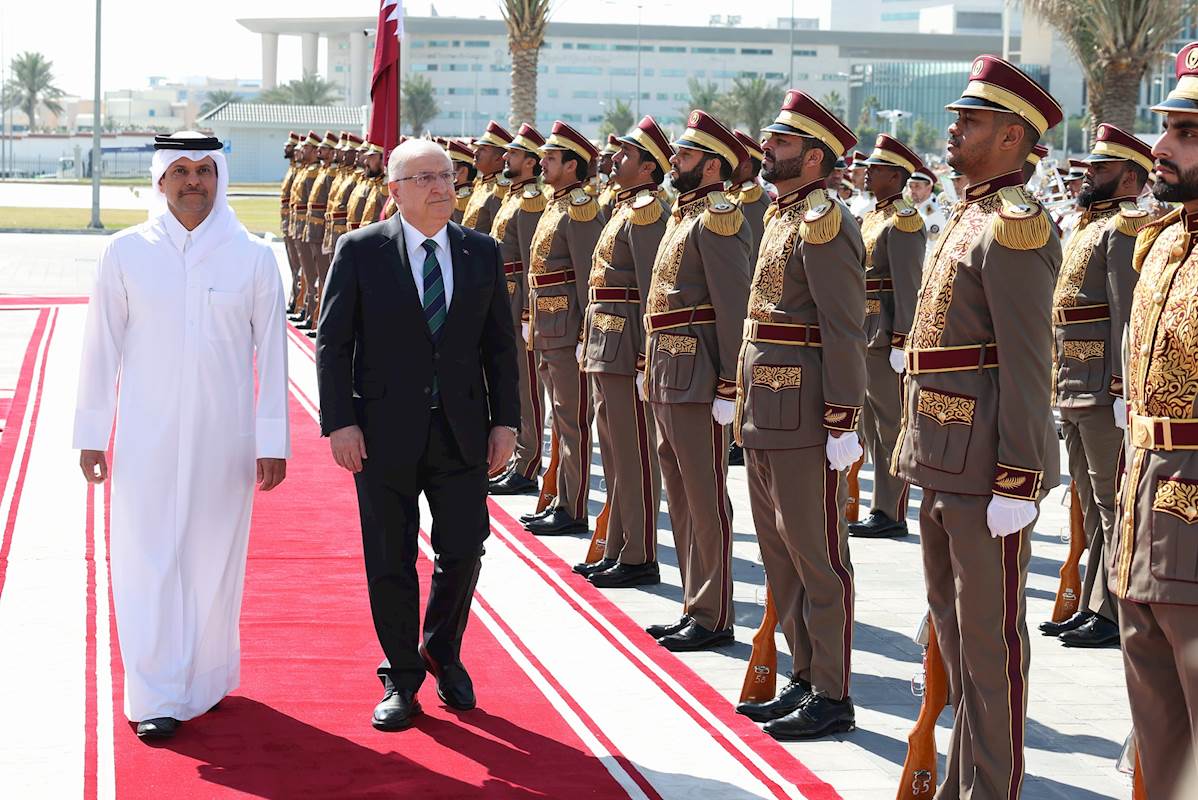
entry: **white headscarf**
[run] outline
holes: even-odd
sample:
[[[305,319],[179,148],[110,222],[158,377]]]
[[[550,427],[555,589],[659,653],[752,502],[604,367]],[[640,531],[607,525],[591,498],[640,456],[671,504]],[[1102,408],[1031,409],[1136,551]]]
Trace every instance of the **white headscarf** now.
[[[154,152],[151,164],[151,194],[148,216],[149,220],[155,220],[170,212],[167,199],[159,184],[168,169],[177,159],[184,158],[197,162],[207,158],[212,158],[217,172],[217,188],[215,202],[204,227],[206,231],[212,231],[215,239],[222,240],[230,236],[245,235],[245,231],[228,202],[229,175],[226,160],[221,150],[193,150],[159,149]],[[208,138],[202,134],[190,131],[183,131],[173,134],[171,138],[180,137]]]

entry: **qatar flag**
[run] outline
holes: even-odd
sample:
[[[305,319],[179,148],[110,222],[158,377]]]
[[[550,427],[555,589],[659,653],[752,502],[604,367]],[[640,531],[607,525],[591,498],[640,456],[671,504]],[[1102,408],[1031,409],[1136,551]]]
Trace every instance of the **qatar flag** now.
[[[384,147],[384,160],[400,141],[399,96],[400,42],[403,32],[403,0],[381,0],[377,26],[375,51],[370,93],[371,99],[371,110],[368,140]]]

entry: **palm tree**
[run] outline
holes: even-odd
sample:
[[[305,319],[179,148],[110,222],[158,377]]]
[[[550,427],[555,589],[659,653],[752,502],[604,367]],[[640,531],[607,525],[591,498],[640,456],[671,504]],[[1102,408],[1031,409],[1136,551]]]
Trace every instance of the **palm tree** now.
[[[679,109],[682,120],[685,123],[692,110],[699,109],[717,117],[723,116],[722,94],[715,82],[701,82],[692,76],[688,81],[689,98],[686,105]]]
[[[30,131],[35,129],[35,116],[39,106],[57,115],[62,112],[62,106],[56,101],[65,94],[62,90],[55,86],[52,71],[53,63],[37,52],[23,52],[10,61],[10,70],[11,76],[5,88],[5,104],[10,108],[19,108],[26,114]]]
[[[628,102],[617,98],[612,106],[605,110],[603,121],[599,130],[600,136],[604,138],[609,134],[623,135],[631,128],[635,122],[633,110]]]
[[[820,104],[826,108],[839,118],[843,118],[845,111],[845,101],[841,94],[834,90],[823,95],[819,100]]]
[[[217,89],[207,92],[203,103],[201,106],[201,114],[205,114],[220,106],[229,103],[238,103],[242,101],[242,97],[236,92],[232,90]]]
[[[423,132],[428,122],[437,116],[439,108],[435,98],[433,86],[426,76],[415,74],[402,84],[402,117],[410,126],[412,135],[417,136]]]
[[[882,108],[879,99],[873,95],[869,95],[863,102],[861,110],[859,114],[858,125],[860,127],[872,126],[875,121],[875,113]]]
[[[725,96],[722,104],[726,116],[733,124],[742,123],[746,125],[751,136],[756,137],[759,131],[775,119],[781,106],[785,92],[784,83],[770,83],[763,78],[758,77],[749,79],[741,78],[734,79],[733,84]]]
[[[509,122],[513,127],[523,121],[535,125],[539,51],[543,44],[552,4],[551,0],[501,0],[500,9],[508,30],[508,47],[512,57],[511,74],[511,107]]]
[[[1087,83],[1091,133],[1104,121],[1128,130],[1133,130],[1140,87],[1148,70],[1157,65],[1166,57],[1166,46],[1179,36],[1184,17],[1194,11],[1191,0],[1022,0],[1026,9],[1045,20],[1055,28],[1080,64]]]
[[[274,104],[325,106],[331,105],[341,98],[337,86],[315,73],[306,73],[303,78],[263,91],[257,97],[258,102]]]

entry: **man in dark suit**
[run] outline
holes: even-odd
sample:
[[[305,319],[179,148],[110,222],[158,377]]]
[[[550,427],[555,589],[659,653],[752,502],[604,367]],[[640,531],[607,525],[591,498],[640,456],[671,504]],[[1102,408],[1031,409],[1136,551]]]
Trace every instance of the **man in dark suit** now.
[[[488,475],[502,469],[513,453],[520,414],[516,349],[501,258],[495,240],[449,221],[454,207],[453,169],[446,153],[432,141],[413,139],[397,147],[388,161],[388,188],[400,212],[387,220],[346,234],[339,240],[322,303],[316,344],[322,433],[329,436],[335,461],[355,474],[372,616],[385,657],[377,671],[386,693],[373,712],[372,725],[381,730],[403,730],[421,710],[416,695],[427,670],[436,678],[439,697],[449,706],[462,710],[475,707],[474,688],[458,656],[489,527],[486,503]],[[421,638],[417,570],[418,495],[423,491],[433,515],[431,538],[436,557]]]

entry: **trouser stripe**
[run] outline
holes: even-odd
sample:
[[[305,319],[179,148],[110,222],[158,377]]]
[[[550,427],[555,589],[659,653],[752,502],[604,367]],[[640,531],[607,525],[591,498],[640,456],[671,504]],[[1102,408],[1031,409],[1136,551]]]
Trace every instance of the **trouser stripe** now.
[[[528,388],[532,413],[532,419],[525,422],[537,428],[535,454],[529,459],[529,463],[522,476],[531,481],[540,473],[542,462],[543,417],[541,402],[541,384],[536,362],[536,355],[535,351],[525,349],[525,355],[527,359],[528,379]]]
[[[653,503],[653,480],[649,448],[645,403],[640,399],[634,378],[631,383],[632,398],[635,415],[641,483],[641,496],[643,507],[643,545],[646,561],[656,561],[656,554],[654,545],[656,530],[656,510]]]
[[[1019,565],[1023,536],[1020,531],[1003,538],[1002,549],[1002,567],[1004,606],[1003,633],[1007,656],[1006,668],[1008,687],[1008,711],[1010,723],[1011,771],[1006,800],[1018,800],[1024,773],[1024,723],[1025,691],[1022,668],[1023,660],[1023,643],[1019,632],[1020,576]]]
[[[728,627],[728,615],[731,602],[730,594],[731,584],[728,573],[731,562],[731,527],[727,512],[727,493],[723,466],[726,447],[723,428],[713,417],[711,421],[713,437],[712,462],[715,478],[715,498],[721,535],[720,550],[721,559],[718,569],[721,591],[721,606],[716,626],[717,631]]]
[[[824,505],[825,539],[829,564],[842,585],[842,611],[844,618],[842,633],[842,658],[843,670],[842,675],[843,697],[833,699],[842,699],[849,696],[851,672],[852,632],[853,620],[853,586],[852,579],[845,567],[840,555],[840,539],[839,532],[840,516],[838,504],[839,473],[826,464],[823,472],[824,488]]]
[[[592,445],[588,411],[591,405],[589,374],[578,367],[578,395],[577,422],[580,433],[579,442],[579,482],[573,515],[575,520],[586,520]]]

